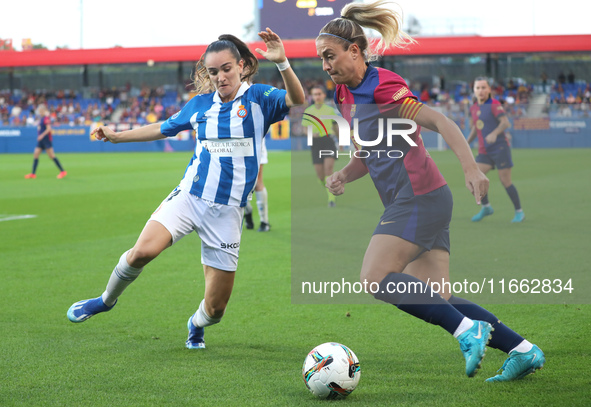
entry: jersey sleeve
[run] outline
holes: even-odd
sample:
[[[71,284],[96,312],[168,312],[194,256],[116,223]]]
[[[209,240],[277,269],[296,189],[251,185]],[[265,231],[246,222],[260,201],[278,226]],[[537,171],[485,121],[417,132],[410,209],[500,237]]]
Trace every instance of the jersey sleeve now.
[[[503,107],[501,103],[495,100],[493,100],[493,102],[491,110],[494,117],[498,119],[499,118],[506,115],[506,114]]]
[[[423,105],[411,91],[401,77],[389,71],[383,70],[379,70],[379,77],[380,81],[374,92],[374,99],[381,112],[401,118],[414,120],[421,109]]]
[[[167,137],[174,137],[180,132],[184,130],[189,130],[193,128],[190,121],[192,116],[195,111],[196,101],[200,96],[196,96],[188,102],[180,111],[176,113],[161,124],[160,130],[163,135]]]
[[[267,120],[269,125],[282,120],[289,112],[289,107],[287,107],[285,99],[286,97],[286,90],[279,89],[269,85],[261,84],[252,85],[256,90],[256,98],[263,109],[263,112]]]

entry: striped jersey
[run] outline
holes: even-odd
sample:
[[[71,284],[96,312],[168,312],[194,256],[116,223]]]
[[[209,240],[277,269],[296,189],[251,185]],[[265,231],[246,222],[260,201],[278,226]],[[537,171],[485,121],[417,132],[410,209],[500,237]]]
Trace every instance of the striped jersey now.
[[[500,133],[494,143],[490,144],[484,138],[499,126],[501,116],[505,116],[505,112],[501,103],[497,100],[490,97],[482,104],[474,103],[470,108],[471,119],[473,124],[477,129],[478,145],[479,145],[478,152],[480,154],[494,153],[509,145],[504,132]]]
[[[385,69],[368,65],[364,77],[359,85],[353,88],[342,84],[338,85],[334,97],[335,102],[343,117],[352,125],[355,119],[358,119],[358,133],[361,140],[369,143],[377,140],[379,134],[387,134],[387,118],[400,118],[414,120],[423,106],[408,88],[405,80],[395,73]],[[425,148],[420,135],[421,127],[417,125],[416,131],[409,136],[417,146],[410,146],[401,136],[392,136],[392,145],[388,146],[385,135],[380,143],[371,147],[363,147],[353,142],[357,150],[364,150],[365,154],[359,156],[365,164],[384,205],[388,206],[396,199],[426,194],[446,184],[445,180]]]
[[[223,103],[217,92],[195,96],[177,113],[161,124],[161,133],[169,138],[184,130],[196,130],[196,147],[179,187],[203,199],[232,206],[245,206],[255,185],[259,169],[263,139],[271,124],[283,119],[289,110],[285,102],[286,91],[267,85],[242,83],[233,101]]]

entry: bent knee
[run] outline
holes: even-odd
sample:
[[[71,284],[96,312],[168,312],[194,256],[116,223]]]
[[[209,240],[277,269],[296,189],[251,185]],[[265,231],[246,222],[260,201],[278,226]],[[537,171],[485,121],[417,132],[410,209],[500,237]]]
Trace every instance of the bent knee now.
[[[159,255],[159,251],[152,249],[148,247],[134,247],[129,251],[127,262],[133,267],[143,267]]]
[[[371,286],[375,287],[379,287],[379,285],[384,278],[391,272],[385,269],[380,268],[366,269],[365,268],[361,270],[360,277],[360,282],[365,286],[369,287]]]

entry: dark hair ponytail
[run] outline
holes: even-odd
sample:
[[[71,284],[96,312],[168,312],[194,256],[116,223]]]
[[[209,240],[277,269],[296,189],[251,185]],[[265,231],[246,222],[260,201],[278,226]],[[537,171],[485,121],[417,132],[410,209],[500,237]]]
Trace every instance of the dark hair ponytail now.
[[[258,70],[258,60],[245,43],[233,35],[228,34],[224,34],[219,36],[217,41],[212,42],[208,47],[197,63],[193,82],[195,91],[199,94],[212,92],[214,88],[211,82],[206,68],[204,62],[206,55],[211,52],[220,52],[224,50],[229,50],[238,62],[243,59],[244,63],[243,72],[241,76],[241,81],[250,81],[250,78],[256,74]]]

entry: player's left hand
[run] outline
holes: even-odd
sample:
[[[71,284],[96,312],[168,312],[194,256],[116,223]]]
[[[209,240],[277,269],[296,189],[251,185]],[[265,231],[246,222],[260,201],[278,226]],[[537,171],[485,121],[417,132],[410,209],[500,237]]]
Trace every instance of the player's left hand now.
[[[275,63],[280,63],[285,61],[286,59],[284,47],[280,37],[269,28],[267,27],[265,31],[262,31],[258,33],[259,36],[264,42],[268,49],[265,51],[257,47],[255,50],[257,52],[268,60]]]
[[[481,199],[488,193],[489,181],[485,174],[481,171],[477,167],[476,169],[465,174],[465,178],[466,186],[474,196],[477,204],[481,204]]]

